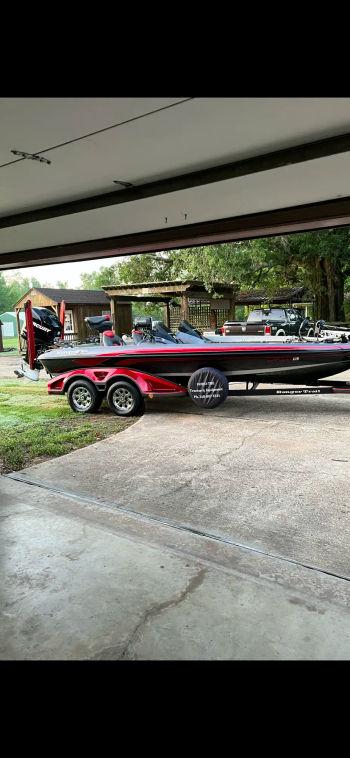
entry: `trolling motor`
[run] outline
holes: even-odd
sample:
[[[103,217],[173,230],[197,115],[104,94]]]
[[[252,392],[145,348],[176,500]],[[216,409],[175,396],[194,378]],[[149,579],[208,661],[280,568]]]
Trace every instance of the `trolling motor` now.
[[[324,320],[320,319],[321,320],[316,321],[314,332],[314,336],[316,337],[320,337],[326,325],[326,323]]]
[[[299,337],[302,341],[313,342],[319,342],[328,343],[341,342],[346,343],[350,342],[350,332],[346,330],[334,329],[327,325],[327,323],[322,319],[317,320],[314,325],[314,328],[311,327],[311,323],[308,319],[304,319],[299,330]],[[308,329],[307,336],[303,336],[302,332],[304,329]]]

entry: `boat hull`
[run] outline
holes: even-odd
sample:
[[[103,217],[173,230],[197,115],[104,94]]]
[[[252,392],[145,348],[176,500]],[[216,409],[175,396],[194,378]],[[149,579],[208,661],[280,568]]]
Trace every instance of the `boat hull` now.
[[[199,347],[195,346],[137,347],[133,346],[102,348],[62,348],[50,351],[40,356],[40,360],[50,375],[60,374],[70,370],[96,367],[105,368],[117,367],[135,369],[146,373],[165,378],[186,386],[189,377],[198,369],[210,366],[223,372],[230,381],[253,381],[273,383],[310,384],[328,376],[350,369],[350,344],[305,343],[277,344],[248,343],[228,346],[219,345]]]

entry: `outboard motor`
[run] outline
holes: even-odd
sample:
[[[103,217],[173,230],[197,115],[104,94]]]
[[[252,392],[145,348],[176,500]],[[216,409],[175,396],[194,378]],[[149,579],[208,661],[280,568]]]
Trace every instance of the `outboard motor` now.
[[[20,336],[26,343],[26,349],[22,353],[20,365],[19,369],[13,370],[18,378],[25,377],[34,381],[38,380],[42,365],[39,358],[40,355],[55,346],[55,341],[62,336],[62,325],[56,314],[48,308],[32,308],[30,299],[25,304],[26,321],[21,331]]]
[[[37,358],[42,353],[47,351],[51,347],[55,346],[55,340],[61,337],[62,331],[62,326],[56,314],[48,308],[32,307],[32,316],[34,331],[34,341]],[[20,336],[27,342],[27,331],[26,324],[24,324]],[[27,349],[24,358],[27,363],[28,361],[28,347]]]

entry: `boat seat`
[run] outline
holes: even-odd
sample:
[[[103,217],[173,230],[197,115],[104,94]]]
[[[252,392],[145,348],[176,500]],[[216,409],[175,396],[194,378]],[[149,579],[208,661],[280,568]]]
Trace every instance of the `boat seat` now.
[[[123,345],[124,343],[122,339],[119,335],[116,335],[112,330],[108,330],[103,332],[103,344],[106,345]]]
[[[102,315],[100,316],[95,316],[87,317],[85,318],[85,322],[89,323],[90,325],[95,326],[101,325],[106,322],[110,322],[110,318],[106,315]]]

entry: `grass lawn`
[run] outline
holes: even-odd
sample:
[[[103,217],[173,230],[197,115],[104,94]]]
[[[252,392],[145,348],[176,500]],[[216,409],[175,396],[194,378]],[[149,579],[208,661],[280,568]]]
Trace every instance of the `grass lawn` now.
[[[47,382],[25,383],[16,379],[2,379],[0,383],[0,473],[4,474],[50,458],[59,456],[93,443],[125,429],[137,419],[123,419],[116,416],[108,410],[103,408],[96,414],[79,415],[73,412],[68,405],[66,396],[47,396]]]
[[[3,340],[3,344],[4,348],[13,348],[17,349],[18,347],[18,338],[16,337],[4,337]]]

